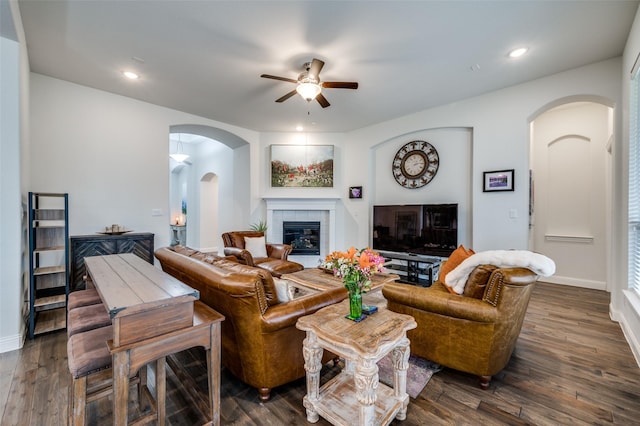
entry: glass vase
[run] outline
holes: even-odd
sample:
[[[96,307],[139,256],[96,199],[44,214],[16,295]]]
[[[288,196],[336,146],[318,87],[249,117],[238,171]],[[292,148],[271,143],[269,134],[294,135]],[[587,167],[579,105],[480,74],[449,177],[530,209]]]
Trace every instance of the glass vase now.
[[[350,311],[348,316],[347,314],[347,318],[354,321],[359,321],[363,319],[362,308],[362,294],[359,292],[349,292],[349,303]]]

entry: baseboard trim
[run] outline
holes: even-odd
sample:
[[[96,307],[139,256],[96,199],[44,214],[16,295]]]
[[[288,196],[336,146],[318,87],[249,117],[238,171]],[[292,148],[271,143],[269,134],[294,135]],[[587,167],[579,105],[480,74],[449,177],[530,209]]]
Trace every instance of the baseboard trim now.
[[[640,368],[640,335],[637,334],[637,324],[640,323],[640,298],[631,291],[627,290],[622,292],[624,301],[622,305],[622,309],[618,310],[613,310],[613,304],[610,304],[610,316],[612,320],[618,322],[628,343],[637,364]]]
[[[607,291],[607,287],[606,282],[568,277],[554,275],[550,277],[542,277],[538,280],[545,282],[585,288]]]
[[[2,353],[20,349],[23,346],[25,338],[24,334],[20,333],[12,336],[8,336],[0,338],[0,353]]]

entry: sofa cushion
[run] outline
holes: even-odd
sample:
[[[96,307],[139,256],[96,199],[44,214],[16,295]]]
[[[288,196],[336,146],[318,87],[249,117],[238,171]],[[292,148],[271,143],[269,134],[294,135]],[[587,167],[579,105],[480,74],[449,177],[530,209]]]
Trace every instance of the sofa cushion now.
[[[110,325],[112,324],[111,318],[103,303],[79,307],[72,309],[68,311],[67,332],[69,337],[82,332]]]
[[[464,296],[471,297],[478,299],[482,299],[484,295],[487,284],[492,273],[497,267],[493,265],[478,265],[471,273],[467,281],[463,294]]]
[[[205,253],[197,251],[189,257],[208,263],[211,263],[216,260],[221,259],[221,257],[210,253]]]
[[[185,246],[179,245],[177,245],[172,247],[172,251],[173,250],[177,253],[182,254],[186,256],[191,256],[196,253],[198,253],[198,251]]]
[[[289,281],[279,278],[273,278],[278,299],[282,303],[290,301],[289,292]]]
[[[439,275],[439,279],[442,283],[446,283],[446,275],[454,269],[467,258],[474,254],[474,250],[465,248],[462,244],[457,249],[453,251],[447,260],[442,265],[440,269]],[[447,286],[447,288],[452,294],[456,294],[451,287]]]
[[[252,238],[264,236],[264,233],[259,231],[242,231],[238,232],[231,232],[227,234],[230,236],[231,242],[231,247],[245,248],[245,242],[244,237],[250,237]]]
[[[264,258],[262,259],[254,259],[256,262],[256,266],[257,266],[270,272],[273,277],[279,277],[284,274],[294,273],[300,271],[304,269],[303,265],[299,263],[287,260],[274,259],[270,258]]]
[[[70,337],[67,343],[67,347],[68,365],[71,375],[75,378],[83,377],[95,371],[110,367],[112,361],[112,357],[107,345],[107,340],[113,339],[113,327],[111,325],[100,328],[76,334]]]
[[[233,272],[256,275],[260,277],[263,287],[268,307],[280,303],[277,294],[273,278],[270,272],[264,269],[254,267],[224,259],[220,259],[212,262],[212,264],[228,271]]]
[[[267,256],[265,236],[259,237],[244,237],[245,245],[245,249],[250,252],[253,258],[266,258]]]
[[[96,289],[92,288],[90,289],[80,290],[69,293],[67,305],[67,309],[68,311],[75,308],[92,305],[99,304],[103,303]]]

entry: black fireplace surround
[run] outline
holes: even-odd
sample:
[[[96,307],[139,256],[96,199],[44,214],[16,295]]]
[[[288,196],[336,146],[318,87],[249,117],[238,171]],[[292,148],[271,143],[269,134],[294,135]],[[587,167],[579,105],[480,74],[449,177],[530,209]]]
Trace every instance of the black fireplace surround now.
[[[304,221],[285,221],[283,224],[283,243],[288,244],[292,246],[292,255],[320,255],[320,222]]]

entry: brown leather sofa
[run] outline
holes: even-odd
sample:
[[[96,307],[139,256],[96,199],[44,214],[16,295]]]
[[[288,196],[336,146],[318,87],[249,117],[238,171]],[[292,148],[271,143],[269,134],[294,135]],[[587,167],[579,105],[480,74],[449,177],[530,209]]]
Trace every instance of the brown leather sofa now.
[[[180,247],[174,248],[165,247],[156,250],[155,255],[164,271],[200,292],[200,300],[225,316],[222,326],[222,364],[242,381],[256,388],[262,401],[267,401],[273,388],[305,376],[302,342],[306,334],[295,327],[298,318],[313,313],[321,308],[341,301],[348,296],[344,288],[312,294],[281,303],[278,299],[273,278],[268,271],[214,256],[204,256],[200,253]],[[323,362],[333,359],[333,354],[325,352]]]
[[[506,366],[511,356],[519,335],[534,284],[538,276],[526,268],[499,268],[489,265],[479,265],[470,275],[463,295],[451,294],[439,280],[427,288],[398,283],[387,283],[382,290],[391,311],[412,315],[419,326],[407,332],[413,354],[450,368],[479,376],[481,388],[487,389],[492,377]]]
[[[279,277],[283,274],[292,273],[304,269],[304,266],[296,262],[289,261],[288,256],[292,250],[291,246],[286,244],[266,243],[266,249],[267,257],[253,257],[251,253],[245,249],[245,237],[253,238],[260,237],[264,237],[264,233],[259,231],[233,231],[222,234],[225,255],[232,255],[238,258],[240,262],[250,266],[256,266],[268,270],[274,277]]]

